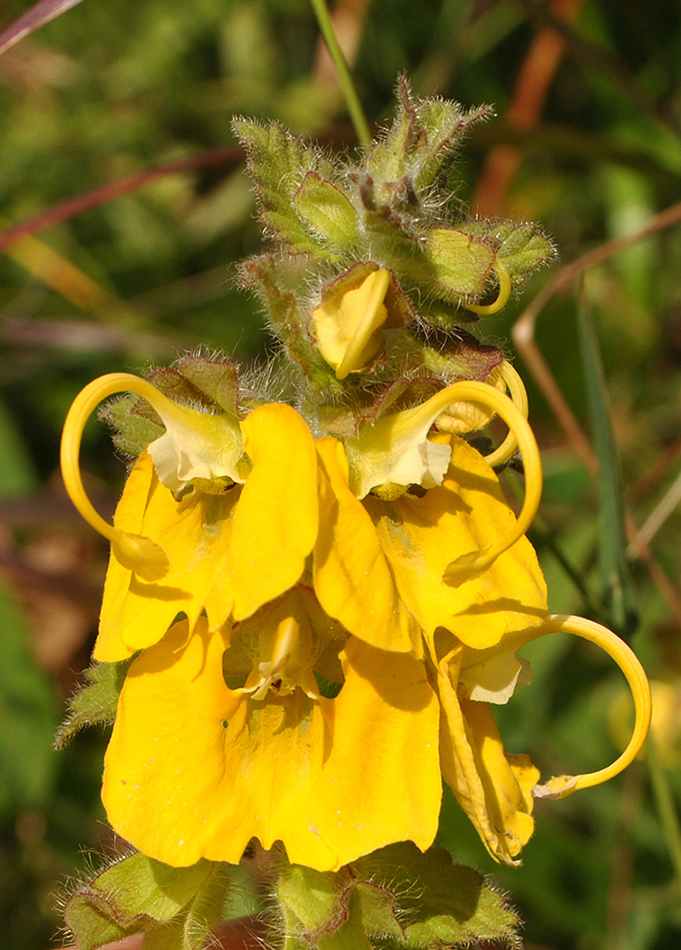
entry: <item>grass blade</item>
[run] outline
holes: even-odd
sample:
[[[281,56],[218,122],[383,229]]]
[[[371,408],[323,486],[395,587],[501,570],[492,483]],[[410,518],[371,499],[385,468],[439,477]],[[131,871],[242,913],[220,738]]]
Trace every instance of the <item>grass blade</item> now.
[[[625,557],[626,544],[625,540],[623,499],[619,463],[612,425],[608,396],[598,341],[584,291],[581,291],[578,308],[578,328],[595,453],[598,460],[597,491],[599,506],[599,557],[605,601],[609,608],[611,626],[621,635],[630,635],[635,630],[638,620],[633,593]]]

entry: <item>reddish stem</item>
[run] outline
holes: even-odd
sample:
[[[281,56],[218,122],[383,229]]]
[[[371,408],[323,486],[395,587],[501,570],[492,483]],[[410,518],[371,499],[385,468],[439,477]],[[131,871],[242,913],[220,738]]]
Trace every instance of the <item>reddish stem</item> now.
[[[239,146],[231,146],[209,150],[190,157],[163,164],[143,172],[116,181],[72,198],[12,227],[0,234],[0,253],[26,235],[34,234],[74,217],[83,212],[138,190],[165,176],[186,172],[218,164],[234,165],[244,157],[243,149]]]
[[[513,129],[526,130],[534,128],[538,122],[542,112],[553,80],[566,46],[565,38],[550,27],[542,27],[536,34],[517,77],[511,102],[504,118],[505,123]],[[522,157],[521,151],[515,145],[497,145],[490,153],[479,180],[474,201],[475,209],[483,216],[503,213],[507,193]],[[551,11],[558,19],[569,22],[575,18],[584,0],[552,0]]]

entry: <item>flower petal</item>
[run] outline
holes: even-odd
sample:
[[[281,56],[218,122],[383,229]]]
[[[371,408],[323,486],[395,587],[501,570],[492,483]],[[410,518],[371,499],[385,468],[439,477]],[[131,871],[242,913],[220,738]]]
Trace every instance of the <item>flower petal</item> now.
[[[374,422],[366,423],[361,427],[357,436],[346,440],[346,448],[352,468],[352,488],[357,497],[364,498],[372,488],[388,483],[394,483],[405,486],[419,484],[426,488],[431,488],[441,483],[451,457],[450,445],[430,441],[427,437],[435,419],[447,404],[441,405],[436,396],[420,406],[396,413],[384,415]],[[428,411],[433,404],[437,407]]]
[[[491,855],[498,861],[512,865],[519,863],[515,859],[532,834],[534,824],[531,814],[533,804],[531,792],[539,772],[526,756],[506,756],[489,704],[460,699],[452,681],[456,674],[456,662],[451,662],[449,653],[438,665],[438,689],[442,710],[442,721],[440,745],[442,774],[465,812],[472,822]]]
[[[253,468],[242,491],[233,521],[229,566],[234,594],[234,618],[241,620],[294,585],[302,575],[306,560],[315,542],[318,527],[317,464],[313,438],[306,424],[294,409],[284,404],[269,404],[255,409],[242,423],[245,448],[253,462]]]
[[[319,699],[319,688],[313,672],[315,656],[327,644],[319,642],[311,625],[298,587],[276,602],[271,602],[249,618],[239,623],[231,638],[230,648],[223,661],[223,673],[227,664],[233,668],[232,656],[236,655],[237,660],[245,654],[250,658],[249,675],[244,685],[244,691],[249,691],[256,700],[264,697],[273,683],[277,682],[280,695],[289,694],[298,686],[311,698]]]
[[[328,759],[323,765],[321,786],[314,796],[329,828],[328,841],[336,848],[340,865],[394,841],[411,840],[423,851],[431,845],[437,830],[441,798],[441,783],[437,737],[439,712],[436,696],[428,682],[423,663],[409,655],[379,650],[351,637],[341,655],[346,680],[340,694],[333,702],[333,742]]]
[[[511,399],[485,383],[470,380],[457,382],[444,388],[419,406],[390,415],[382,415],[374,422],[363,425],[355,438],[348,439],[345,444],[352,471],[351,487],[357,497],[364,498],[373,487],[418,484],[427,489],[442,484],[450,460],[453,443],[448,438],[430,435],[430,428],[440,414],[456,403],[476,402],[493,409],[508,425],[521,450],[525,469],[525,496],[518,518],[513,520],[507,532],[495,535],[488,545],[461,554],[446,566],[443,575],[448,584],[456,586],[484,573],[488,567],[526,533],[538,509],[542,485],[541,459],[535,438],[524,416]]]
[[[392,569],[400,595],[425,632],[427,638],[432,638],[437,627],[442,625],[468,646],[478,650],[495,645],[509,633],[539,625],[546,616],[546,587],[533,548],[523,536],[481,573],[454,588],[441,580],[445,567],[461,553],[485,546],[512,529],[515,516],[505,500],[497,478],[478,453],[461,439],[452,436],[452,462],[442,486],[430,490],[421,498],[406,494],[390,504],[369,496],[363,501],[376,526],[385,554]]]
[[[316,441],[320,467],[320,527],[314,554],[314,581],[316,593],[325,611],[344,625],[346,629],[369,644],[386,650],[419,653],[421,648],[420,630],[399,596],[392,573],[384,555],[376,529],[362,504],[348,487],[348,462],[342,445],[331,437]]]
[[[161,417],[167,431],[148,446],[148,452],[153,458],[157,473],[163,484],[172,491],[179,491],[192,481],[209,482],[224,480],[242,483],[245,479],[239,465],[244,449],[237,419],[229,413],[211,415],[173,402],[164,397],[156,396],[155,401],[150,395],[149,400]]]
[[[381,347],[381,340],[377,330],[386,321],[388,314],[384,301],[390,282],[390,273],[385,270],[377,270],[368,274],[358,287],[331,296],[312,312],[311,321],[322,357],[335,369],[338,378],[343,379],[351,372],[356,372],[365,366]]]
[[[291,861],[321,870],[334,870],[359,856],[391,842],[410,839],[423,849],[431,844],[437,828],[441,791],[437,744],[438,709],[434,694],[426,680],[424,665],[408,656],[383,653],[354,640],[342,656],[347,680],[336,700],[313,701],[300,690],[282,698],[271,691],[265,700],[256,702],[226,688],[222,674],[223,635],[209,633],[203,619],[187,643],[187,623],[176,624],[163,641],[143,653],[132,665],[121,694],[117,719],[106,756],[103,796],[109,818],[116,831],[148,855],[174,866],[188,866],[200,858],[237,863],[252,836],[257,836],[266,848],[282,839]]]
[[[528,660],[518,656],[514,648],[503,650],[496,647],[486,651],[466,650],[460,675],[459,682],[465,687],[468,698],[475,701],[499,704],[506,704],[513,694],[517,685],[528,685],[533,678]]]
[[[225,564],[228,554],[231,517],[240,489],[235,488],[222,495],[197,494],[177,502],[170,491],[159,483],[150,455],[143,453],[130,474],[116,512],[114,524],[124,530],[142,533],[161,542],[170,559],[170,568],[163,580],[155,583],[145,583],[112,556],[109,563],[100,620],[100,630],[94,653],[95,659],[105,662],[116,662],[159,641],[180,612],[187,615],[191,629],[203,610],[207,611],[213,628],[222,624],[229,614],[233,599]]]

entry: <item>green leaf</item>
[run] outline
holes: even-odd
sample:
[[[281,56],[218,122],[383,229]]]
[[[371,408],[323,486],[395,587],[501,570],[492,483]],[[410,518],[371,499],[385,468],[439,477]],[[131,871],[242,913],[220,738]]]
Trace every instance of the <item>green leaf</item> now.
[[[353,205],[340,189],[314,172],[308,172],[293,199],[295,209],[299,214],[321,237],[342,248],[347,248],[356,242],[358,237],[358,215]]]
[[[364,169],[373,180],[380,182],[395,182],[403,178],[410,183],[405,189],[420,198],[454,156],[468,127],[492,113],[486,105],[465,113],[456,102],[438,99],[414,100],[406,80],[403,76],[399,82],[397,92],[400,104],[395,118],[385,137],[374,145],[364,163]]]
[[[67,925],[74,936],[78,950],[94,950],[108,943],[113,942],[140,931],[143,926],[142,922],[137,921],[125,926],[118,923],[112,919],[105,901],[96,897],[88,898],[77,896],[69,900],[66,907],[65,916]]]
[[[262,207],[261,220],[273,233],[275,238],[291,244],[296,251],[323,257],[328,256],[321,243],[310,235],[297,214],[294,205],[294,197],[308,172],[318,172],[322,177],[335,178],[336,174],[334,166],[323,158],[318,151],[306,147],[297,139],[275,123],[265,126],[243,119],[233,121],[234,132],[245,145],[248,155],[249,170],[256,184],[257,191]]]
[[[358,876],[389,889],[395,894],[399,913],[396,920],[403,922],[403,938],[380,940],[381,947],[425,949],[437,946],[465,947],[487,941],[510,947],[517,946],[518,917],[508,906],[504,898],[489,886],[482,875],[470,868],[452,864],[450,855],[445,850],[433,848],[422,855],[412,843],[400,843],[389,847],[359,860],[353,866]],[[380,917],[373,924],[375,937],[380,936]]]
[[[420,193],[429,187],[445,167],[450,164],[470,126],[488,117],[492,112],[491,107],[483,106],[465,111],[455,102],[432,98],[419,102],[417,110],[417,126],[418,134],[413,151],[416,167],[414,178],[415,190]]]
[[[235,867],[230,865],[212,863],[210,867],[210,873],[199,888],[188,906],[184,922],[184,939],[183,950],[202,950],[213,927],[221,917],[227,895],[233,884]]]
[[[504,357],[501,350],[490,344],[483,344],[459,326],[454,331],[450,332],[433,328],[428,335],[428,343],[423,343],[420,350],[423,363],[426,369],[434,373],[484,382],[492,370],[502,363]]]
[[[151,922],[145,929],[143,950],[186,950],[185,933],[185,920],[183,915],[171,921],[160,923]]]
[[[410,102],[408,87],[401,82],[398,92],[402,93],[400,106],[394,119],[385,136],[374,143],[363,164],[363,168],[371,177],[380,181],[396,181],[408,172],[408,157],[414,137],[414,128],[416,120],[416,111]]]
[[[244,283],[253,288],[265,305],[271,318],[273,331],[287,349],[289,356],[303,367],[312,389],[321,390],[343,391],[343,384],[336,379],[334,371],[311,344],[307,329],[308,315],[300,309],[295,293],[282,288],[282,280],[277,267],[278,261],[273,255],[264,254],[246,261],[242,265],[241,272]]]
[[[427,257],[432,267],[433,277],[451,300],[473,296],[478,297],[483,293],[486,281],[490,273],[495,257],[494,251],[487,245],[460,230],[451,228],[434,228],[429,231],[426,248]]]
[[[609,607],[609,620],[611,628],[623,635],[630,635],[637,628],[638,620],[635,599],[625,555],[626,546],[624,524],[623,495],[619,462],[612,423],[608,394],[597,337],[583,293],[578,304],[578,327],[595,452],[598,459],[597,491],[599,506],[599,548],[601,577],[605,600]]]
[[[214,400],[205,393],[187,377],[181,372],[179,367],[162,367],[152,371],[146,376],[146,380],[171,399],[178,402],[187,404],[198,403],[206,409],[214,409],[216,404]],[[141,400],[146,405],[147,401]]]
[[[507,267],[514,287],[518,286],[536,269],[554,259],[556,255],[554,246],[538,225],[531,223],[517,224],[511,221],[481,220],[463,222],[459,227],[464,232],[496,249],[497,255]]]
[[[330,933],[319,937],[314,945],[320,950],[372,950],[372,943],[369,938],[361,910],[361,898],[355,887],[347,896],[347,917],[337,929]]]
[[[398,907],[396,895],[384,884],[365,881],[357,883],[353,897],[357,901],[356,908],[356,915],[362,923],[363,932],[373,935],[383,935],[400,939],[404,938],[404,930],[398,918]]]
[[[237,368],[231,363],[214,361],[199,357],[188,357],[181,360],[178,366],[178,370],[182,377],[190,382],[201,393],[206,396],[219,408],[234,415],[237,415],[238,389],[238,377]]]
[[[117,448],[128,457],[135,458],[145,451],[148,445],[162,435],[165,429],[155,411],[140,396],[128,395],[104,406],[99,412],[99,417],[115,430],[112,437]]]
[[[307,939],[314,940],[313,935],[332,927],[341,911],[339,893],[346,883],[346,875],[323,872],[299,865],[284,864],[277,886],[277,895],[285,911],[299,921],[303,926]]]
[[[0,616],[2,620],[2,634],[0,638],[0,771],[2,778],[0,785],[0,815],[12,808],[42,805],[49,797],[55,776],[56,760],[52,746],[54,731],[58,721],[57,706],[52,686],[47,676],[37,666],[30,647],[30,633],[20,608],[9,589],[0,580]]]
[[[57,732],[55,743],[57,749],[63,748],[80,729],[90,725],[98,724],[105,725],[113,723],[115,719],[119,697],[129,667],[133,658],[116,663],[93,663],[85,673],[85,684],[68,702],[68,716]]]
[[[362,950],[366,948],[425,950],[436,946],[466,947],[488,941],[502,947],[517,947],[517,916],[475,870],[453,865],[447,851],[431,849],[423,855],[412,843],[401,843],[382,849],[356,861],[337,872],[320,872],[294,865],[282,864],[276,891],[285,920],[286,950],[300,950],[311,947],[321,950]]]
[[[90,886],[94,893],[105,898],[119,920],[128,922],[141,915],[159,921],[167,921],[177,916],[195,896],[199,888],[211,874],[211,863],[203,860],[188,868],[174,868],[136,852],[97,876]]]
[[[174,868],[136,852],[96,875],[92,881],[83,885],[67,902],[65,913],[66,921],[74,936],[79,950],[93,950],[112,940],[141,930],[145,931],[145,950],[201,950],[220,915],[231,880],[232,866],[202,860],[188,868]]]

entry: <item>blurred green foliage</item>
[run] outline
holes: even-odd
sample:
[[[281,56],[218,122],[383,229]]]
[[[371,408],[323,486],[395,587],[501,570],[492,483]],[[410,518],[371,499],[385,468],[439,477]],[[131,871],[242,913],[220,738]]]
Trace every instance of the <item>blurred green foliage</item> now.
[[[49,739],[91,649],[107,551],[66,505],[56,470],[60,427],[70,402],[82,385],[103,372],[160,365],[202,345],[249,363],[267,358],[269,346],[255,302],[234,285],[235,263],[261,246],[252,193],[238,152],[233,151],[111,198],[36,235],[78,270],[66,285],[40,263],[36,244],[26,250],[29,270],[8,251],[0,256],[0,779],[0,949],[45,950],[59,940],[54,895],[83,860],[81,851],[112,846],[98,798],[104,737],[93,730],[62,753],[52,753]],[[681,10],[678,3],[596,0],[550,3],[531,0],[348,0],[340,4],[346,36],[355,37],[354,76],[370,122],[381,124],[391,113],[396,76],[405,71],[418,95],[440,94],[469,106],[492,102],[499,118],[474,131],[451,179],[456,198],[498,214],[542,222],[566,263],[612,239],[626,235],[681,199]],[[152,167],[235,145],[229,126],[234,114],[277,119],[294,131],[317,136],[333,149],[352,149],[354,137],[336,87],[318,58],[318,30],[307,0],[84,1],[0,57],[1,217],[7,226]],[[519,871],[495,868],[451,798],[445,799],[441,837],[457,858],[493,875],[523,913],[527,948],[551,950],[676,950],[681,943],[681,883],[642,760],[615,782],[556,803],[539,802],[536,832]],[[681,226],[661,230],[587,271],[584,286],[600,344],[624,486],[621,502],[639,527],[671,487],[681,465]],[[546,775],[597,768],[614,758],[620,676],[590,648],[554,637],[528,648],[535,680],[499,712],[508,750],[529,752]],[[549,585],[552,610],[589,614],[605,621],[595,484],[519,358],[530,393],[531,418],[544,451],[547,486],[537,542]],[[681,518],[677,507],[651,541],[653,572],[637,558],[630,563],[639,622],[633,641],[653,677],[681,691],[679,612]],[[538,319],[537,343],[579,421],[588,429],[585,369],[578,341],[576,292],[553,297]],[[513,118],[543,82],[537,64],[524,91],[517,84],[551,15],[568,15],[562,52],[545,82],[546,99],[532,122]],[[101,510],[112,510],[124,473],[101,426],[87,430],[83,463]],[[537,275],[501,315],[480,324],[482,334],[512,352],[511,327],[525,306],[555,274],[561,265]],[[664,778],[681,802],[679,700],[660,751]],[[500,146],[516,149],[514,172],[493,199],[489,165]],[[5,25],[29,7],[28,0],[8,0],[1,9]]]

